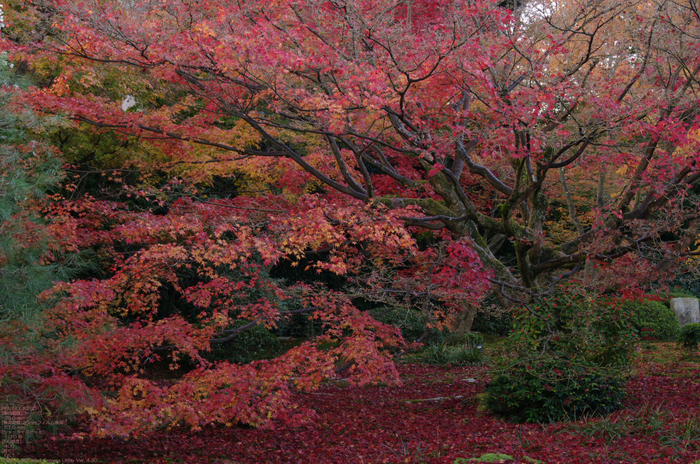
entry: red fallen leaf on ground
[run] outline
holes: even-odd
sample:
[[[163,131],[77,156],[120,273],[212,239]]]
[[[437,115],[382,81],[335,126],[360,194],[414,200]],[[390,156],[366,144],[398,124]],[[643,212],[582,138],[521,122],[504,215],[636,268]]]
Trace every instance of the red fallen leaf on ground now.
[[[399,365],[399,373],[404,380],[403,385],[354,387],[341,382],[324,384],[318,391],[306,394],[294,393],[294,399],[317,413],[316,420],[294,428],[278,427],[272,430],[213,427],[194,433],[184,430],[154,432],[141,438],[128,441],[116,439],[48,440],[26,451],[27,456],[72,459],[95,459],[101,462],[147,461],[158,464],[170,462],[302,463],[356,462],[377,463],[426,462],[452,464],[459,458],[468,459],[488,453],[502,453],[515,457],[514,463],[530,462],[525,457],[547,463],[690,462],[700,459],[700,387],[697,364],[681,361],[666,367],[663,377],[647,374],[662,368],[658,363],[639,361],[636,366],[639,372],[628,381],[626,407],[607,417],[548,425],[530,424],[512,424],[477,410],[476,397],[489,381],[485,367],[455,367],[439,368],[414,364]],[[477,382],[464,382],[464,378],[475,378]],[[670,350],[667,356],[680,356]]]

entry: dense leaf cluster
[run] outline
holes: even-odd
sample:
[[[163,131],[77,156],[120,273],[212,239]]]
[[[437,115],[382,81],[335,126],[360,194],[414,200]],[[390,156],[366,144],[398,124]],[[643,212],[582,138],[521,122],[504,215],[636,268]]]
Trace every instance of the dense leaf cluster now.
[[[624,300],[617,302],[618,306],[624,311],[628,311],[632,313],[632,325],[637,331],[641,339],[656,339],[666,341],[674,341],[678,335],[680,328],[678,319],[674,312],[668,306],[652,296],[645,299],[638,299]]]
[[[700,346],[700,324],[696,323],[691,323],[683,326],[680,331],[678,338],[678,342],[681,347],[689,351],[697,351]]]
[[[527,305],[515,319],[507,350],[497,362],[494,380],[487,388],[483,404],[490,410],[515,421],[532,422],[550,422],[598,414],[606,414],[621,407],[627,370],[632,360],[635,344],[638,339],[636,330],[632,324],[634,313],[623,307],[616,306],[613,300],[582,291],[576,287],[565,287],[549,296],[535,299],[531,305]]]
[[[487,387],[484,405],[491,411],[516,422],[527,422],[546,423],[564,420],[576,420],[582,417],[607,414],[622,407],[622,401],[625,396],[624,379],[592,363],[556,357],[543,357],[524,360],[510,365],[508,374],[500,375]]]

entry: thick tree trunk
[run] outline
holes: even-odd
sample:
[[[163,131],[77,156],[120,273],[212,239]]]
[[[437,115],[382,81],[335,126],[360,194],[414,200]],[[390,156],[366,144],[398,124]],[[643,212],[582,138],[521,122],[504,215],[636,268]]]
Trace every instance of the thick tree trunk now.
[[[471,332],[471,329],[478,309],[474,306],[470,306],[459,313],[451,317],[448,323],[448,327],[451,332],[460,335]]]

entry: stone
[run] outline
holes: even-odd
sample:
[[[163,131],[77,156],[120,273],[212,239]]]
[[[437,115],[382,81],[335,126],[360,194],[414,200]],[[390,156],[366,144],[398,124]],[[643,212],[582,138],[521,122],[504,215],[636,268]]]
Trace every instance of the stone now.
[[[670,308],[676,315],[681,326],[691,323],[700,323],[700,306],[697,298],[671,298]]]

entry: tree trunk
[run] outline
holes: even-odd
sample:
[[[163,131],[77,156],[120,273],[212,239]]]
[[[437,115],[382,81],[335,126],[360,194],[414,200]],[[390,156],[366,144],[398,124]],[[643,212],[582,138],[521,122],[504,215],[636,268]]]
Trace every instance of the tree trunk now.
[[[451,332],[460,335],[471,332],[472,325],[478,309],[474,306],[470,306],[459,313],[450,317],[448,323],[448,327]]]

